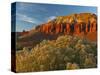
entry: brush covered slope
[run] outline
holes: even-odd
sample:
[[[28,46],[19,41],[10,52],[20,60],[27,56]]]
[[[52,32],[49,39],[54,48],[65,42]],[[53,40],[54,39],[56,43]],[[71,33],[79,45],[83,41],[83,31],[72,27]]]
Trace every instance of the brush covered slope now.
[[[78,14],[73,14],[65,16],[58,16],[54,19],[53,20],[49,20],[48,22],[37,26],[33,29],[29,31],[17,32],[17,39],[16,48],[17,46],[16,55],[16,72],[22,72],[39,71],[43,71],[62,70],[77,69],[92,68],[96,68],[97,66],[97,17],[95,14],[89,13],[82,13]]]
[[[30,50],[29,48],[25,47],[21,51],[17,51],[16,56],[16,72],[22,72],[39,71],[44,71],[61,70],[68,70],[77,69],[92,68],[96,68],[97,66],[97,44],[93,42],[91,42],[85,39],[82,39],[76,36],[72,36],[66,35],[64,36],[60,36],[55,40],[49,41],[51,40],[44,40],[40,43],[34,47]]]

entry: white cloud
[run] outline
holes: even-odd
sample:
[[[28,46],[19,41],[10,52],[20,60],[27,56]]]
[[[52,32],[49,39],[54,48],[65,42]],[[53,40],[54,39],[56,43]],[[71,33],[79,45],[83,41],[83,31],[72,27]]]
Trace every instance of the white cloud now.
[[[52,16],[48,17],[47,21],[50,21],[56,18],[56,16]]]
[[[20,20],[25,22],[34,23],[35,24],[40,23],[40,21],[32,17],[27,17],[29,16],[22,14],[18,14],[17,12],[16,17],[17,15],[17,20]]]

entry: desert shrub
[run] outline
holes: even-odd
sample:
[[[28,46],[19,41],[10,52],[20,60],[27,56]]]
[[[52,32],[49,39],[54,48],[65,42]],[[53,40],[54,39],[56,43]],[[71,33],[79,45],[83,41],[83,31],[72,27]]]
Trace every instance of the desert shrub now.
[[[78,64],[74,63],[67,63],[66,68],[66,69],[71,70],[75,69],[79,69],[79,68]]]
[[[40,71],[57,70],[71,69],[88,68],[92,68],[96,67],[97,56],[96,51],[97,53],[97,44],[95,43],[93,43],[83,38],[84,39],[78,38],[80,37],[66,35],[64,36],[59,36],[56,40],[50,41],[48,40],[44,40],[38,44],[33,48],[29,52],[28,48],[23,48],[23,50],[21,51],[17,51],[16,57],[17,57],[16,61],[17,67],[18,68],[16,68],[18,72],[21,71],[23,72],[28,71]]]
[[[96,63],[97,64],[95,59],[96,59],[93,54],[88,54],[86,58],[85,59],[84,64],[84,68],[89,68],[96,67]]]
[[[23,48],[20,44],[16,43],[16,50],[22,50]]]

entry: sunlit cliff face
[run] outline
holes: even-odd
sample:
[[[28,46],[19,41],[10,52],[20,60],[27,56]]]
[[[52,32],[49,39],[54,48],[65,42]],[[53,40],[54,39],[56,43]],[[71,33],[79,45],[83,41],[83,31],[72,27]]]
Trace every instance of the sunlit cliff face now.
[[[92,32],[96,32],[97,30],[97,19],[96,15],[89,13],[83,13],[79,14],[74,14],[67,16],[62,16],[58,17],[55,19],[51,21],[50,21],[47,23],[40,25],[40,27],[38,29],[39,31],[47,34],[57,34],[61,33],[66,34],[81,34],[82,33],[87,34],[91,32],[92,34]]]

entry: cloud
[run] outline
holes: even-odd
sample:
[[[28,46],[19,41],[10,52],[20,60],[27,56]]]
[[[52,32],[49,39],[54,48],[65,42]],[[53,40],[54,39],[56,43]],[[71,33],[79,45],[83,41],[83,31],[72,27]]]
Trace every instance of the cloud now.
[[[40,23],[40,21],[32,17],[26,16],[28,15],[20,14],[17,13],[16,16],[17,16],[17,20],[18,20],[30,23],[36,24]]]
[[[56,18],[56,16],[52,16],[48,17],[47,21],[50,21]]]

